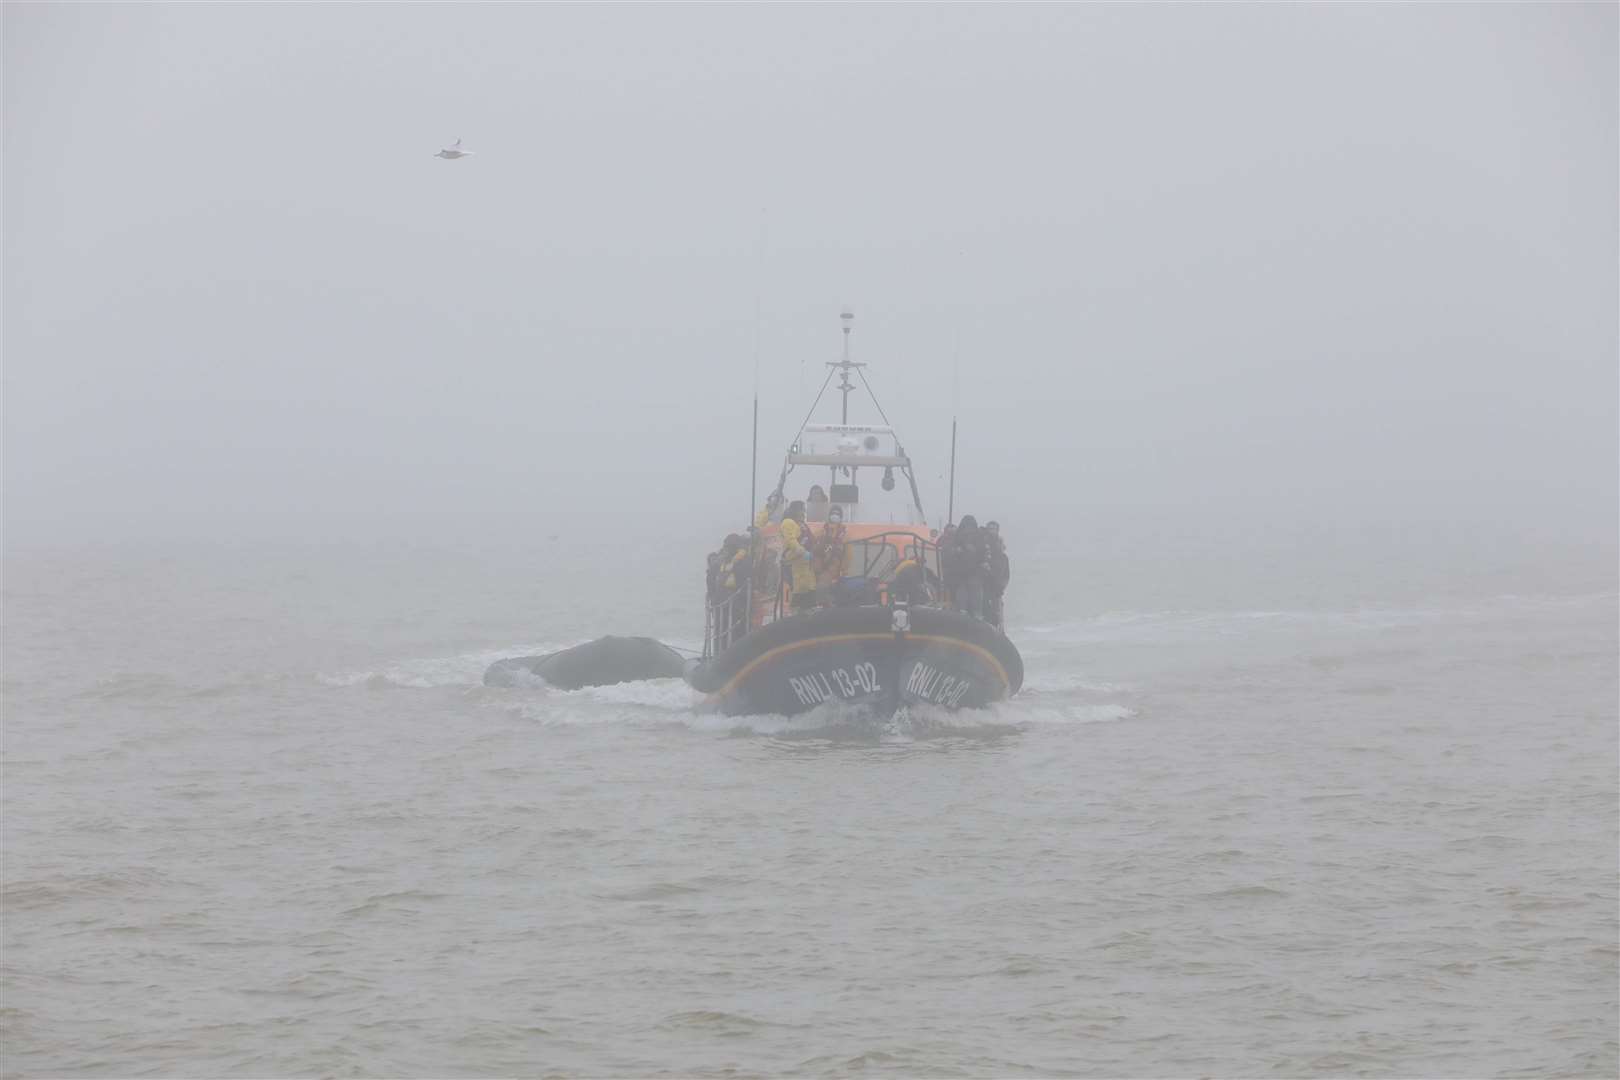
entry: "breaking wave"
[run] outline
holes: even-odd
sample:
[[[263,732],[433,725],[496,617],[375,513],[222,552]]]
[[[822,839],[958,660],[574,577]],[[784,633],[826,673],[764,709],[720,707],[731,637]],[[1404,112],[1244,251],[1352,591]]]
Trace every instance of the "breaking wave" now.
[[[1064,660],[1032,672],[1019,695],[986,709],[956,712],[917,705],[886,718],[863,708],[830,703],[796,716],[771,715],[725,716],[702,711],[703,695],[677,677],[567,690],[550,687],[542,677],[530,675],[516,686],[484,687],[482,677],[491,664],[508,657],[546,654],[581,643],[577,640],[553,640],[518,644],[439,657],[415,657],[372,668],[318,674],[317,684],[336,689],[411,690],[462,690],[486,706],[543,727],[595,726],[676,727],[719,735],[872,743],[1007,736],[1031,725],[1077,725],[1117,722],[1135,716],[1135,710],[1117,699],[1131,693],[1131,687],[1092,678],[1082,671],[1066,670]],[[673,647],[690,653],[690,643],[677,642]]]
[[[545,655],[585,643],[589,638],[570,639],[516,644],[495,649],[480,650],[443,657],[414,658],[397,662],[381,668],[318,674],[316,678],[320,684],[335,687],[349,687],[363,685],[417,689],[482,686],[484,673],[495,662],[512,657]],[[669,644],[677,651],[689,654],[693,651],[688,643],[678,641]],[[531,676],[533,689],[547,688],[547,684],[539,676]],[[520,672],[511,677],[522,677]]]
[[[483,673],[496,661],[512,656],[539,655],[570,647],[580,641],[565,641],[522,644],[490,650],[482,650],[443,657],[416,658],[397,662],[376,670],[360,670],[318,675],[317,681],[327,686],[348,687],[360,685],[393,686],[415,689],[482,685]],[[535,686],[544,686],[543,680],[535,679]]]

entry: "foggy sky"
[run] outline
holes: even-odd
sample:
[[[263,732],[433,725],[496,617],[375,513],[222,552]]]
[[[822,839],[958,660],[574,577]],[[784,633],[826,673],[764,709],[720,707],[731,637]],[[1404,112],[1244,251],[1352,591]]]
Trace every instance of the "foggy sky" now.
[[[606,514],[640,516],[670,536],[727,532],[746,512],[748,416],[756,342],[761,360],[761,496],[838,343],[839,306],[856,311],[855,348],[913,454],[930,517],[943,516],[950,415],[962,416],[957,509],[999,517],[1027,537],[1111,520],[1192,532],[1232,521],[1370,536],[1551,536],[1612,547],[1618,518],[1617,11],[1613,5],[965,6],[11,5],[4,7],[4,505],[7,543],[105,539],[540,534]],[[452,163],[430,156],[459,135],[478,156]]]

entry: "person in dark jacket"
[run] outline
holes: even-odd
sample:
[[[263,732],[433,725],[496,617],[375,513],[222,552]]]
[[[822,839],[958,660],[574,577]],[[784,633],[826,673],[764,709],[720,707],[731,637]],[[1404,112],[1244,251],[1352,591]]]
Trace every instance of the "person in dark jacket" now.
[[[707,554],[706,577],[706,593],[707,601],[711,606],[719,602],[721,598],[721,573],[726,555],[721,551],[714,551]]]
[[[895,600],[901,601],[910,606],[923,606],[929,604],[932,599],[928,588],[926,568],[914,557],[908,557],[898,565],[895,575],[890,585],[890,595]]]
[[[986,592],[989,575],[989,551],[984,532],[980,529],[974,516],[964,514],[943,554],[947,585],[951,590],[954,607],[976,619],[986,619]]]
[[[1010,581],[1010,562],[1005,544],[1000,534],[1000,528],[998,522],[990,521],[984,528],[988,544],[989,556],[988,591],[988,619],[998,627],[1002,627],[1004,618],[1003,601],[1005,592]]]
[[[729,534],[718,551],[710,553],[707,558],[706,589],[711,605],[721,602],[737,588],[740,581],[735,572],[738,561],[746,552],[743,538],[736,534]]]

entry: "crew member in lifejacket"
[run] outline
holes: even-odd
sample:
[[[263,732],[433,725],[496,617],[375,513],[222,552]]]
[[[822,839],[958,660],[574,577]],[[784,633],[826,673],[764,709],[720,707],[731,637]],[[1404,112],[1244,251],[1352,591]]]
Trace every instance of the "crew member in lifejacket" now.
[[[779,585],[780,562],[767,556],[769,548],[761,528],[756,526],[749,529],[749,557],[748,562],[752,579],[753,610],[750,615],[750,625],[756,629],[763,626],[765,616],[773,602],[772,598]],[[761,517],[767,513],[761,510]]]
[[[721,601],[731,600],[731,607],[723,614],[729,620],[731,641],[735,641],[747,632],[749,614],[746,608],[744,598],[738,595],[749,582],[752,571],[752,557],[748,541],[739,534],[731,534],[726,538],[724,551],[732,551],[729,559],[724,558],[719,572]]]
[[[747,581],[749,553],[746,540],[738,534],[729,534],[726,539],[721,553],[721,568],[719,572],[721,587],[720,594],[722,599],[730,595]]]
[[[754,525],[758,528],[763,528],[768,524],[781,520],[784,496],[778,491],[774,491],[768,495],[765,506],[755,516]]]
[[[791,577],[792,608],[796,612],[808,612],[816,606],[816,577],[813,561],[813,554],[808,545],[812,539],[805,517],[804,501],[796,500],[789,504],[781,524],[780,531],[783,548],[782,560]]]
[[[725,592],[722,585],[723,572],[735,551],[729,546],[729,538],[720,550],[709,553],[706,558],[706,594],[708,603],[712,606],[717,604],[724,598]]]
[[[707,555],[706,590],[711,605],[720,603],[735,590],[737,583],[735,568],[739,557],[745,554],[743,538],[736,534],[730,534],[725,538],[720,549]]]
[[[814,564],[820,603],[829,604],[834,603],[834,591],[844,573],[847,530],[844,524],[842,507],[833,505],[827,513],[827,523],[813,544]]]

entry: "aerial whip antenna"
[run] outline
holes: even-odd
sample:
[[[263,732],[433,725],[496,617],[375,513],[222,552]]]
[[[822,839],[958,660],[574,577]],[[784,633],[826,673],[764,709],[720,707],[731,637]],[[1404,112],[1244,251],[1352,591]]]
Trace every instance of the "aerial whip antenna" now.
[[[956,327],[956,332],[953,338],[953,410],[950,461],[947,525],[954,524],[954,493],[960,382],[960,323],[959,318]]]
[[[753,564],[758,555],[754,527],[757,499],[758,434],[759,420],[759,393],[762,323],[762,287],[767,237],[767,211],[763,206],[760,211],[759,232],[757,236],[754,311],[752,426],[750,460],[750,494],[744,534],[748,539],[748,559],[749,573],[743,587],[747,625],[752,625],[754,607],[753,582],[757,567]]]
[[[840,365],[841,383],[838,388],[842,394],[842,402],[841,423],[848,425],[848,398],[854,387],[849,380],[849,371],[855,367],[850,358],[850,338],[854,315],[847,307],[841,310],[840,317],[842,326],[843,344],[842,360]]]
[[[759,229],[756,246],[756,261],[754,306],[752,435],[750,461],[750,490],[747,525],[753,527],[757,495],[759,395],[762,327],[762,288],[768,221],[766,209],[762,207],[760,211]]]

